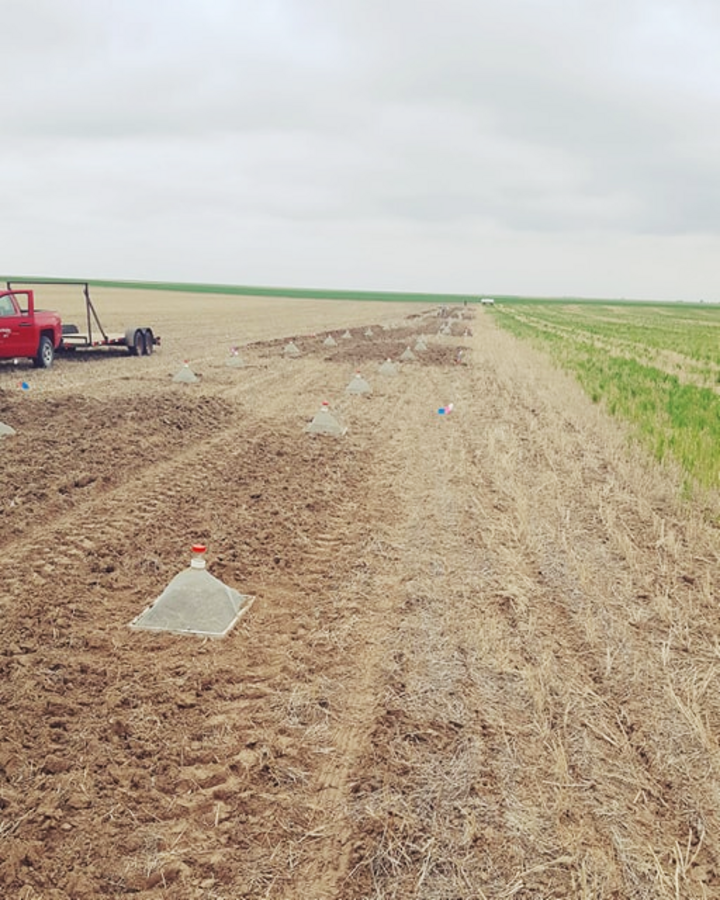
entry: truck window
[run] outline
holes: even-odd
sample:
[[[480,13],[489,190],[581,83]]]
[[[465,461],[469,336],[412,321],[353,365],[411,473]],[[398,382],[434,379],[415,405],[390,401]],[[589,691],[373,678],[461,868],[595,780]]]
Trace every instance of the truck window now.
[[[12,316],[17,314],[11,298],[8,294],[0,296],[0,317]]]

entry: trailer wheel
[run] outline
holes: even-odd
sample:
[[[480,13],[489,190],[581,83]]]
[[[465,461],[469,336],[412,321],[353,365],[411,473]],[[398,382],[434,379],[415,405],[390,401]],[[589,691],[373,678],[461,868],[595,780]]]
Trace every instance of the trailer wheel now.
[[[143,354],[145,345],[143,330],[138,329],[133,332],[131,341],[128,341],[128,349],[131,356],[139,356]]]
[[[152,355],[154,348],[154,337],[153,332],[151,328],[147,328],[144,332],[144,355]]]
[[[46,335],[41,335],[38,347],[37,355],[34,358],[33,363],[36,368],[44,368],[46,369],[51,367],[54,359],[54,348],[52,340]]]

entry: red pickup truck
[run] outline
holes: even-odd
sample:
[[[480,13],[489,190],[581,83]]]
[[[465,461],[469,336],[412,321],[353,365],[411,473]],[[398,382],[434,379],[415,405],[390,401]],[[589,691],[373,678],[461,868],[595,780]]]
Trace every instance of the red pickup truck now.
[[[134,356],[149,355],[160,343],[160,339],[149,326],[133,326],[120,333],[110,334],[102,326],[89,293],[89,284],[85,282],[43,282],[44,286],[52,285],[75,286],[81,287],[85,303],[86,321],[82,331],[75,325],[62,323],[59,313],[36,309],[33,289],[16,286],[32,282],[7,282],[7,290],[0,292],[0,359],[31,358],[36,367],[48,368],[52,365],[56,351],[89,350],[102,347],[125,348]]]
[[[31,358],[36,367],[49,368],[52,364],[56,350],[60,347],[62,340],[62,323],[58,313],[35,309],[33,290],[0,292],[0,358]]]

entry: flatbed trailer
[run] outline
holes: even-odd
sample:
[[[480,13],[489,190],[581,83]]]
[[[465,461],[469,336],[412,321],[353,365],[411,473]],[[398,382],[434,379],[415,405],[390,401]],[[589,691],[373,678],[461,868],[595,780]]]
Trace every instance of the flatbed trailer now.
[[[89,282],[51,281],[36,282],[19,280],[7,281],[7,290],[11,291],[23,287],[33,286],[38,287],[56,286],[71,287],[81,287],[85,303],[85,323],[82,329],[77,325],[63,322],[61,339],[59,344],[55,349],[60,352],[71,352],[81,349],[91,349],[105,347],[125,347],[132,356],[150,355],[160,343],[160,338],[149,325],[133,325],[125,328],[124,332],[112,333],[105,330],[100,320],[90,295]]]

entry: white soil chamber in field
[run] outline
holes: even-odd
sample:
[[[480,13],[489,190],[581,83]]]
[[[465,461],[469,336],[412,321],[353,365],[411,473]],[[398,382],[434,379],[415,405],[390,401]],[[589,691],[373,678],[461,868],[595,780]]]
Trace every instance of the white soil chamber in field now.
[[[190,566],[174,577],[157,600],[130,623],[132,629],[195,635],[216,638],[225,637],[251,604],[252,598],[241,594],[210,574],[205,567],[205,546],[195,544]]]

